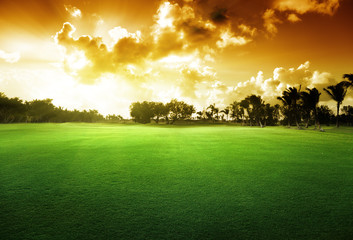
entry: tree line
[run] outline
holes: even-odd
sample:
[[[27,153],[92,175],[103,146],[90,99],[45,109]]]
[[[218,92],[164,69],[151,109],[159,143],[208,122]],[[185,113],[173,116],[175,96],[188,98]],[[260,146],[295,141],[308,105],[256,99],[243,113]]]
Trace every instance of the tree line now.
[[[158,102],[146,102],[148,101],[140,102],[135,102],[130,105],[130,114],[132,118],[133,118],[135,122],[144,123],[150,123],[152,118],[157,124],[161,118],[164,118],[167,124],[172,124],[178,120],[184,120],[191,119],[192,114],[195,113],[195,107],[184,102],[176,100],[177,99],[172,99],[169,103],[165,104]]]
[[[302,88],[290,87],[281,94],[283,95],[277,98],[283,103],[283,113],[286,118],[289,126],[293,120],[298,128],[300,128],[300,121],[305,120],[305,127],[308,127],[310,120],[313,119],[315,128],[321,128],[320,123],[324,121],[330,121],[332,113],[326,106],[322,106],[318,107],[321,93],[315,88],[308,88],[304,91],[300,91]],[[333,100],[336,102],[336,127],[340,127],[340,119],[345,121],[348,125],[352,125],[352,120],[353,110],[351,106],[345,106],[341,109],[344,113],[343,117],[340,114],[340,108],[346,96],[348,90],[353,87],[353,74],[344,74],[343,77],[344,80],[337,84],[329,86],[323,89],[326,94]]]
[[[202,111],[196,112],[194,106],[175,99],[166,104],[159,102],[135,102],[130,105],[130,115],[136,122],[143,123],[148,123],[154,120],[157,124],[162,119],[168,124],[172,124],[177,120],[189,120],[195,112],[197,120],[217,122],[232,122],[239,123],[250,126],[256,125],[262,127],[269,125],[273,126],[281,124],[289,126],[294,125],[301,129],[301,125],[307,128],[311,124],[315,126],[315,129],[321,129],[321,124],[329,125],[335,121],[338,128],[341,121],[349,125],[353,125],[353,106],[345,106],[341,109],[343,113],[340,116],[340,106],[341,106],[349,88],[353,88],[353,74],[343,74],[344,80],[337,84],[323,89],[337,104],[336,117],[327,105],[318,106],[321,94],[317,88],[307,88],[301,92],[301,86],[297,87],[289,87],[277,98],[282,104],[271,105],[263,100],[261,96],[254,95],[250,95],[240,101],[235,101],[228,106],[221,110],[212,104]]]
[[[4,93],[0,92],[0,122],[3,123],[28,122],[34,123],[51,122],[96,122],[104,119],[103,115],[99,114],[97,110],[80,111],[78,110],[69,110],[54,106],[51,99],[24,101],[16,97],[12,98],[7,97]],[[113,117],[118,117],[114,115],[106,116],[111,118]]]
[[[343,74],[344,80],[337,84],[324,88],[324,93],[331,97],[337,104],[336,117],[327,105],[318,106],[321,94],[316,88],[307,88],[302,91],[300,87],[290,87],[283,91],[282,95],[277,97],[281,104],[272,105],[264,101],[261,96],[254,95],[250,95],[240,101],[235,101],[221,110],[213,104],[202,110],[197,112],[194,106],[184,102],[173,99],[168,103],[155,102],[151,101],[135,102],[130,105],[130,115],[135,122],[142,123],[150,123],[152,120],[158,123],[162,121],[168,124],[173,124],[177,121],[184,120],[195,120],[214,123],[221,122],[234,122],[242,125],[255,126],[272,126],[280,124],[290,126],[294,125],[298,127],[313,125],[320,129],[322,124],[330,124],[335,122],[338,128],[341,122],[353,126],[353,106],[345,106],[341,107],[348,90],[353,87],[353,74]],[[124,119],[119,115],[108,115],[105,117],[96,110],[69,110],[54,106],[51,99],[24,101],[16,97],[12,98],[7,97],[4,93],[0,92],[0,123],[29,122],[35,123],[46,122],[86,122],[109,121],[120,121]],[[344,114],[339,114],[341,110]]]

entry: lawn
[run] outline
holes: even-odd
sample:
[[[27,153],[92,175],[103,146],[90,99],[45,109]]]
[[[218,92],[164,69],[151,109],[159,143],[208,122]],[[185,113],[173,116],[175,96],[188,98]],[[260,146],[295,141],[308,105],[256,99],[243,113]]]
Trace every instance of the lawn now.
[[[104,124],[66,124],[22,124],[0,125],[0,239],[225,239],[352,239],[353,233],[353,128],[328,128],[326,132],[289,129],[282,127],[267,127],[262,129],[255,127],[213,126],[155,126]]]

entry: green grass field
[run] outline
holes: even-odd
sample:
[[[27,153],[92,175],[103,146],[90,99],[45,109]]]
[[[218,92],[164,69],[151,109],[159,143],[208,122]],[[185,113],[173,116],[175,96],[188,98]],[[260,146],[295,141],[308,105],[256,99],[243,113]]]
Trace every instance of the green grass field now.
[[[100,124],[15,124],[0,126],[0,239],[353,239],[353,128],[329,129],[325,132],[289,129],[278,127],[259,128],[223,126],[155,126]]]

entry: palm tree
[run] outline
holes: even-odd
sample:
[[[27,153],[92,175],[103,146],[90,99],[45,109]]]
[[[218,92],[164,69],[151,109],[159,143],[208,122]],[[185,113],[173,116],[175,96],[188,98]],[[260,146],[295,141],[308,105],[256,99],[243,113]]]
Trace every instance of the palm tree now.
[[[307,117],[306,128],[308,128],[309,121],[310,119],[311,112],[312,110],[314,114],[315,126],[315,130],[317,127],[317,105],[319,101],[321,93],[315,88],[309,89],[311,88],[306,88],[307,92],[303,91],[302,93],[301,91],[301,97],[303,104],[304,111],[307,113]]]
[[[277,104],[273,106],[272,106],[269,104],[265,104],[264,109],[264,126],[267,126],[268,124],[272,125],[276,125],[278,121],[278,113],[279,105]]]
[[[243,110],[247,110],[248,115],[250,120],[250,126],[252,125],[251,123],[251,119],[250,115],[249,106],[250,105],[248,100],[246,99],[243,100],[239,103],[241,104],[239,104],[242,109],[242,111],[245,119],[245,111]]]
[[[298,90],[296,87],[290,87],[287,89],[288,93],[288,94],[291,100],[291,104],[297,127],[298,128],[300,128],[298,120],[298,114],[297,103],[300,98],[300,86]]]
[[[220,112],[225,114],[227,117],[227,121],[229,121],[229,118],[230,108],[231,110],[230,106],[227,106],[226,108],[220,111]]]
[[[288,122],[288,127],[290,127],[291,121],[291,101],[290,96],[286,93],[288,92],[284,91],[281,97],[277,97],[277,99],[281,101],[283,104],[283,109],[282,111],[283,115],[287,116]]]
[[[325,88],[324,89],[329,95],[333,100],[337,102],[337,107],[336,124],[337,129],[339,126],[339,109],[346,95],[347,91],[347,85],[345,81],[342,81],[336,85],[332,85]]]
[[[244,109],[240,106],[240,102],[234,101],[235,102],[231,103],[229,107],[230,107],[231,111],[231,115],[234,121],[235,122],[236,122],[241,119],[242,119],[243,124],[244,126]]]
[[[300,128],[298,120],[298,114],[297,103],[300,98],[300,86],[298,90],[296,87],[289,87],[289,88],[284,91],[283,90],[282,97],[278,97],[277,99],[281,100],[285,106],[287,106],[288,116],[288,120],[289,122],[290,120],[289,115],[294,115],[296,124],[298,128]],[[290,122],[288,124],[288,126],[290,126]]]
[[[264,102],[260,96],[252,95],[246,98],[251,106],[251,114],[254,118],[254,119],[261,127],[262,129],[263,125],[261,120],[264,116],[265,111],[264,108]]]
[[[212,118],[212,119],[214,123],[217,118],[218,120],[218,117],[219,109],[215,107],[215,104],[211,104],[207,109],[208,110],[210,110],[210,114]]]
[[[344,74],[343,77],[345,80],[347,79],[348,81],[345,81],[348,87],[349,87],[353,88],[353,74]]]

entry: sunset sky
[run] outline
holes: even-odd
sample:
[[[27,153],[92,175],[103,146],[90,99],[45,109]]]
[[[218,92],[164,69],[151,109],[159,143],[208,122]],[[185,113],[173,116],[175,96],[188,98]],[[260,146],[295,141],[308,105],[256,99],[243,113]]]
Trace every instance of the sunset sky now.
[[[25,100],[52,98],[55,105],[71,109],[96,109],[103,114],[119,114],[128,117],[130,102],[148,100],[167,102],[175,98],[194,104],[199,110],[213,103],[221,107],[250,94],[262,95],[266,102],[277,103],[276,97],[288,86],[317,87],[322,93],[322,104],[332,104],[321,88],[341,82],[343,73],[353,73],[353,0],[252,0],[179,0],[175,1],[139,0],[78,0],[74,1],[64,0],[0,0],[0,91],[11,97],[19,97]],[[343,105],[353,105],[353,91],[350,91]]]

